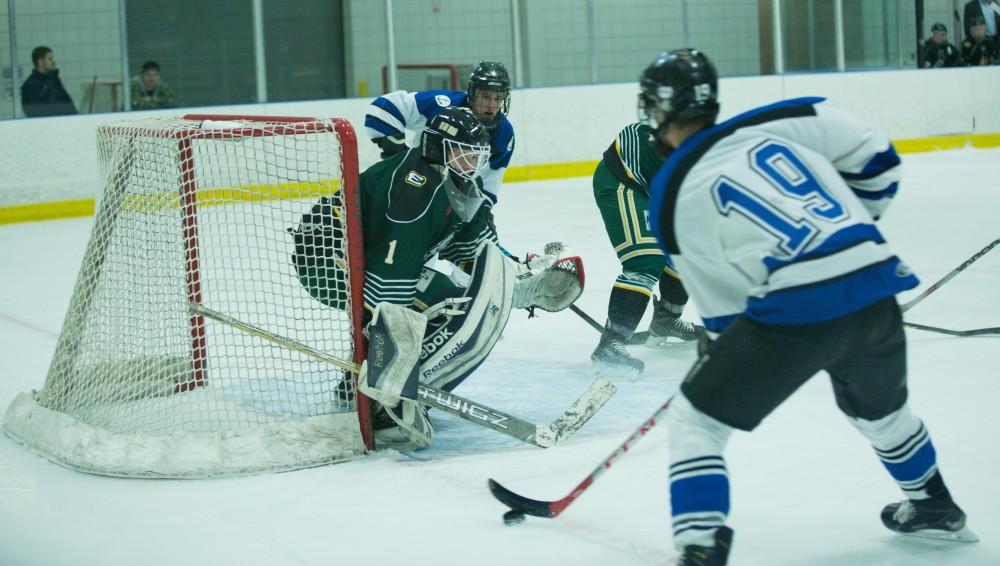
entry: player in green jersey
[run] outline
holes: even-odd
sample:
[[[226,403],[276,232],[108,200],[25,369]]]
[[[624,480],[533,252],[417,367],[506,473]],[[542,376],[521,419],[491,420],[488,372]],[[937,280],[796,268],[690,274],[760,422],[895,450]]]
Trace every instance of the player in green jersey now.
[[[647,346],[661,347],[671,340],[689,341],[697,339],[702,329],[680,318],[688,298],[678,275],[657,244],[649,223],[649,181],[664,162],[664,150],[652,139],[652,127],[641,123],[634,123],[625,127],[606,151],[593,176],[594,197],[602,216],[608,236],[622,266],[611,292],[605,331],[591,358],[597,374],[637,376],[644,368],[643,362],[630,356],[625,349],[643,316],[654,285],[658,285],[660,297],[653,305],[654,309]]]
[[[489,160],[489,131],[466,107],[449,107],[436,114],[422,134],[421,145],[379,161],[361,174],[359,181],[365,261],[364,301],[369,332],[381,332],[390,342],[405,336],[409,350],[391,358],[413,360],[403,366],[391,359],[388,368],[378,363],[364,365],[359,379],[361,390],[387,410],[377,411],[375,425],[394,429],[401,435],[398,439],[418,448],[429,444],[434,432],[424,409],[405,393],[416,388],[411,380],[450,391],[470,375],[484,360],[498,340],[512,308],[538,307],[552,312],[566,308],[582,293],[582,264],[561,246],[549,244],[544,254],[522,264],[500,252],[495,231],[487,220],[488,210],[480,176]],[[316,245],[322,235],[342,229],[329,199],[323,198],[292,232],[296,239],[295,263],[302,283],[315,298],[334,308],[344,309],[346,298],[342,289],[323,290],[321,281],[342,279],[335,276],[343,261],[337,250]]]

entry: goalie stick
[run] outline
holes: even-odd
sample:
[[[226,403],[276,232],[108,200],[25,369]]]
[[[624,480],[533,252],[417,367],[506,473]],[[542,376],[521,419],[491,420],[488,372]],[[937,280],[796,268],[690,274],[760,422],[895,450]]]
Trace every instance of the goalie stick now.
[[[965,330],[954,330],[908,322],[903,321],[903,325],[910,328],[954,336],[961,337],[991,335],[1000,335],[1000,327],[993,327]]]
[[[917,297],[901,306],[901,312],[905,312],[910,309],[929,295],[938,289],[955,276],[990,251],[1000,243],[1000,239],[996,239],[949,273],[944,277],[932,285]]]
[[[543,448],[555,446],[576,432],[615,394],[616,388],[606,379],[598,378],[588,388],[563,414],[547,425],[538,425],[449,392],[422,384],[418,385],[417,400],[422,403],[459,417],[465,420],[530,444]],[[196,303],[189,303],[191,311],[255,336],[356,374],[360,372],[360,365],[331,356],[289,338],[283,337]]]
[[[669,407],[671,399],[670,398],[645,421],[620,445],[570,492],[566,497],[552,501],[547,501],[531,499],[518,494],[508,489],[492,478],[488,480],[488,486],[494,497],[514,511],[522,514],[546,518],[553,518],[559,515],[570,505],[608,469],[613,465],[615,461],[626,453],[657,424]]]

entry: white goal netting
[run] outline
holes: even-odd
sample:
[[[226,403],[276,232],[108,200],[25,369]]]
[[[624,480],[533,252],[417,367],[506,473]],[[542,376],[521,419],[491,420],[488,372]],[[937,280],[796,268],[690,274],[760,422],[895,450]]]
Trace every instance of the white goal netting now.
[[[16,397],[3,418],[6,434],[53,461],[84,472],[133,477],[213,477],[302,468],[352,458],[364,452],[352,376],[344,371],[200,314],[199,305],[342,360],[354,361],[360,311],[351,296],[360,290],[360,230],[354,230],[356,196],[344,186],[356,184],[357,152],[352,128],[344,121],[270,118],[265,120],[150,119],[101,127],[97,133],[103,186],[94,226],[53,360],[42,389]],[[299,225],[321,197],[328,231],[309,245],[320,246],[336,267],[306,272],[294,261]]]

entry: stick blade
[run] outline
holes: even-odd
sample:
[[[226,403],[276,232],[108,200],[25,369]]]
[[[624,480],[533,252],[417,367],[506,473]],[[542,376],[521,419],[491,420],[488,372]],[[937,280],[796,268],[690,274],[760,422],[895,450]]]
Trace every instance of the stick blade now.
[[[511,491],[503,486],[495,480],[489,478],[488,485],[490,490],[494,497],[509,508],[527,515],[546,518],[553,518],[556,514],[552,509],[552,503],[550,502],[536,500],[524,497]]]
[[[588,388],[573,404],[568,410],[550,424],[544,427],[540,427],[536,433],[536,440],[540,446],[547,447],[555,446],[572,435],[578,430],[616,394],[616,388],[611,382],[604,378],[597,378]]]

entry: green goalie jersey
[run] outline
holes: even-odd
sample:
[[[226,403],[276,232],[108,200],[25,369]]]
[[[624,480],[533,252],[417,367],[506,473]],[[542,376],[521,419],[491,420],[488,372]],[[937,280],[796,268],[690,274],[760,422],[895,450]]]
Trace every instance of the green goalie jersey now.
[[[410,307],[413,303],[424,264],[434,256],[460,265],[475,258],[478,247],[485,240],[497,242],[496,234],[487,221],[488,208],[481,205],[468,222],[464,222],[454,210],[447,194],[442,174],[423,160],[418,150],[409,150],[377,163],[360,175],[359,183],[365,259],[364,303],[369,311],[382,301]],[[346,278],[340,267],[343,263],[341,224],[329,198],[324,196],[301,220],[300,224],[290,231],[295,238],[296,252],[293,258],[301,283],[317,299],[331,307],[341,309],[345,307]]]
[[[625,127],[618,135],[603,156],[603,162],[611,174],[621,183],[634,190],[638,190],[645,194],[649,194],[649,181],[664,162],[665,158],[655,147],[652,139],[653,129],[648,125],[641,123],[634,123]]]
[[[442,175],[422,159],[418,150],[411,150],[375,164],[360,176],[360,185],[365,245],[366,276],[364,290],[365,303],[368,309],[383,301],[409,306],[413,301],[423,265],[437,253],[439,258],[460,264],[474,259],[479,245],[485,240],[497,241],[496,234],[487,222],[487,208],[482,205],[467,224],[454,211],[445,189]],[[481,180],[477,178],[477,182],[482,189]]]

